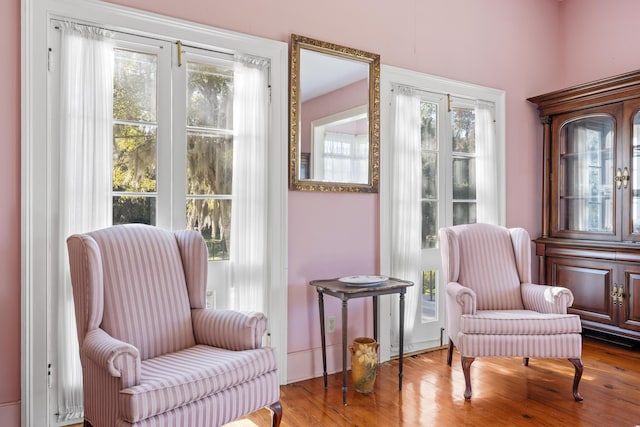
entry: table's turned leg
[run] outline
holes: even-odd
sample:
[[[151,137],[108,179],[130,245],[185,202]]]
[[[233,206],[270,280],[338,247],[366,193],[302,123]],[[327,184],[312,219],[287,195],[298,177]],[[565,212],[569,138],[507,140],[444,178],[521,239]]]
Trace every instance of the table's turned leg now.
[[[342,303],[342,374],[343,384],[342,388],[343,396],[343,405],[347,405],[346,397],[347,387],[347,369],[346,371],[347,348],[347,300],[343,300]]]
[[[378,329],[378,320],[377,316],[378,310],[378,297],[379,296],[375,295],[372,297],[373,301],[373,335],[376,342],[379,342]]]
[[[403,360],[404,338],[404,317],[405,295],[403,292],[399,294],[399,375],[399,390],[402,390],[403,370]]]
[[[326,347],[325,322],[323,292],[319,288],[317,289],[318,295],[319,313],[320,317],[321,339],[323,369],[324,389],[328,388],[327,368]]]

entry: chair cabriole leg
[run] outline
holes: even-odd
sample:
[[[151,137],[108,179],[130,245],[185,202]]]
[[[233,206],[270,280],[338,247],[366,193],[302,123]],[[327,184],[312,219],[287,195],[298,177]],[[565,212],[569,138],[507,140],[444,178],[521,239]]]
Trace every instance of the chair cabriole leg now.
[[[272,413],[272,427],[279,427],[282,419],[282,408],[281,403],[282,402],[278,401],[269,406],[269,408]]]
[[[578,390],[579,382],[580,382],[583,370],[583,364],[580,358],[576,359],[568,359],[573,364],[575,368],[575,372],[573,386],[573,396],[576,401],[580,401],[584,400]]]
[[[452,365],[453,344],[453,343],[451,339],[449,339],[448,349],[447,358],[447,365],[450,366]]]
[[[466,400],[470,400],[472,393],[471,383],[470,376],[470,369],[471,365],[475,359],[470,357],[461,357],[461,362],[464,375],[466,388],[465,389],[464,396]]]

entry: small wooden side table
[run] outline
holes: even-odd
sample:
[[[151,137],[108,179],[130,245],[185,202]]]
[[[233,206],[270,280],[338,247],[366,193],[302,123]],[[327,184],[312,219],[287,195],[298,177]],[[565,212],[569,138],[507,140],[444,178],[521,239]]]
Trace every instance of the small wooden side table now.
[[[350,299],[372,296],[373,300],[373,315],[374,337],[378,340],[377,310],[378,306],[378,296],[399,293],[399,390],[402,390],[404,330],[404,316],[405,294],[408,287],[413,286],[413,282],[393,278],[389,279],[379,283],[367,286],[352,286],[336,279],[320,280],[312,280],[309,285],[317,287],[321,333],[323,367],[324,387],[328,388],[327,371],[324,303],[324,294],[339,298],[342,302],[342,379],[343,405],[347,404],[346,394],[347,390],[347,372],[346,368],[347,350],[347,317],[348,311],[347,304]]]

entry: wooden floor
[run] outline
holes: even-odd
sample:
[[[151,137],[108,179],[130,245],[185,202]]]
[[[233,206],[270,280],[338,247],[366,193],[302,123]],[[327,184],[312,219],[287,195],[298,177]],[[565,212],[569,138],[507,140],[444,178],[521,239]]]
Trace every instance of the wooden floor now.
[[[471,367],[473,398],[467,402],[463,399],[464,381],[458,353],[454,352],[453,367],[446,366],[446,349],[405,358],[403,390],[398,391],[397,360],[380,365],[374,392],[366,395],[354,392],[349,377],[348,406],[342,406],[341,374],[329,375],[329,388],[324,390],[322,377],[283,386],[281,392],[283,415],[281,427],[344,426],[475,426],[566,426],[629,427],[640,426],[640,349],[629,349],[585,337],[583,349],[584,373],[579,387],[585,401],[575,402],[572,396],[573,367],[568,360],[531,359],[529,367],[524,367],[520,358],[493,358],[477,359]],[[264,408],[250,416],[227,425],[227,427],[241,427],[270,426],[270,412]]]

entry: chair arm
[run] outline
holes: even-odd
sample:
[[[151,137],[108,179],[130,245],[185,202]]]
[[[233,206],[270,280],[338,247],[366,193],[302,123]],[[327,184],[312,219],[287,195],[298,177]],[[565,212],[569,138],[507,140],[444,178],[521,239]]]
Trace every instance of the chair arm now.
[[[562,287],[533,284],[531,283],[522,283],[521,288],[522,296],[525,309],[537,311],[542,313],[567,314],[567,308],[573,304],[574,298],[572,293],[569,289]]]
[[[450,282],[445,286],[450,309],[457,310],[456,306],[460,307],[459,315],[468,314],[474,314],[476,311],[476,295],[474,291],[456,282]]]
[[[253,312],[244,312],[228,310],[192,309],[192,316],[195,338],[197,343],[232,350],[244,350],[262,348],[262,339],[267,327],[267,319],[263,313]]]
[[[82,351],[85,356],[99,366],[106,370],[114,377],[120,377],[122,382],[122,388],[126,388],[131,387],[140,383],[141,365],[139,350],[135,347],[129,344],[116,339],[107,334],[104,330],[98,328],[88,332],[83,343]]]
[[[465,287],[456,282],[449,282],[446,286],[446,323],[447,333],[457,348],[458,344],[458,335],[460,327],[460,321],[463,314],[474,314],[476,311],[476,294],[472,289]]]

